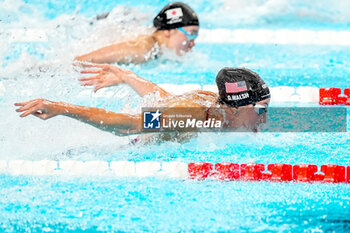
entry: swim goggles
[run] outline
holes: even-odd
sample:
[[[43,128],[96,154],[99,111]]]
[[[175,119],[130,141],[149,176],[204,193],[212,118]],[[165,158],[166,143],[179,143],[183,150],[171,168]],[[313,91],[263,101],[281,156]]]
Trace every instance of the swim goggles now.
[[[268,106],[267,105],[255,104],[254,107],[255,112],[259,115],[261,115],[265,113],[267,113],[268,109]]]
[[[178,30],[184,33],[189,41],[194,40],[198,37],[198,32],[191,34],[190,34],[185,30],[181,27],[177,28]]]

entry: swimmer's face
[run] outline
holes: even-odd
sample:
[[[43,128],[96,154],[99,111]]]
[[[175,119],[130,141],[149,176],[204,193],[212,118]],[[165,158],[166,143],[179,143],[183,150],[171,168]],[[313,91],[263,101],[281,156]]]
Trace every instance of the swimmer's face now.
[[[237,108],[239,109],[232,108],[232,114],[228,114],[227,117],[228,122],[231,127],[239,128],[244,127],[242,128],[249,130],[247,131],[257,132],[258,128],[261,124],[266,123],[266,112],[262,114],[259,115],[254,108],[253,104],[245,106],[239,107]],[[270,101],[270,98],[269,98],[256,103],[255,107],[261,106],[262,107],[267,107]],[[258,108],[257,111],[259,111]]]
[[[266,112],[262,114],[259,115],[255,110],[253,105],[249,105],[247,106],[239,107],[238,109],[240,117],[241,120],[242,118],[242,126],[254,132],[257,132],[260,125],[266,123]],[[256,103],[255,107],[261,106],[267,108],[269,103],[270,103],[270,98],[269,98],[267,99],[266,99]]]
[[[176,54],[180,56],[190,51],[195,45],[195,39],[188,38],[188,37],[185,33],[178,29],[173,29],[168,31],[168,39],[169,39],[166,45],[168,48],[176,50]],[[181,28],[188,33],[190,35],[198,35],[199,27],[197,26],[186,26]]]

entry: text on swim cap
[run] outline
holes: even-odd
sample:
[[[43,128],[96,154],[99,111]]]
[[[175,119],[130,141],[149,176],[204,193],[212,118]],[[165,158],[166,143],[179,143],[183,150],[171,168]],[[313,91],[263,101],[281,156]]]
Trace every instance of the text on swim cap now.
[[[242,93],[244,94],[234,95],[227,95],[227,99],[231,101],[240,100],[244,99],[249,98],[249,93]]]

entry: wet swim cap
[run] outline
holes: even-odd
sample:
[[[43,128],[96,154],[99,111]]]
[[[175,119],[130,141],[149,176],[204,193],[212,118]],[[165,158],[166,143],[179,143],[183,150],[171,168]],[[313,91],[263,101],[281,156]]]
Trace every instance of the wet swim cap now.
[[[187,4],[179,2],[174,2],[165,6],[154,19],[153,22],[154,26],[159,30],[166,30],[173,29],[185,26],[189,26],[193,25],[195,26],[199,26],[199,23],[198,18],[196,14]]]
[[[250,104],[254,104],[265,99],[270,98],[270,93],[269,89],[265,83],[258,74],[248,69],[242,68],[222,68],[217,75],[216,80],[219,92],[219,102],[227,105],[232,107],[236,107],[245,106]]]

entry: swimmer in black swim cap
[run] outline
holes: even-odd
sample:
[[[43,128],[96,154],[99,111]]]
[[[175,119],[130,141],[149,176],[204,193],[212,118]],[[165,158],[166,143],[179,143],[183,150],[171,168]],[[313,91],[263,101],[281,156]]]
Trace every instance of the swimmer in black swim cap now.
[[[270,98],[270,93],[269,89],[265,83],[258,74],[250,70],[243,68],[224,68],[217,74],[216,81],[219,92],[219,102],[227,105],[233,107],[238,107],[253,104],[253,105],[260,101]]]
[[[142,63],[154,58],[159,55],[163,47],[174,50],[176,54],[180,56],[189,51],[195,46],[195,40],[198,36],[199,22],[197,15],[187,4],[179,2],[174,2],[165,6],[154,19],[153,23],[156,30],[150,35],[140,35],[134,40],[122,42],[110,45],[92,52],[75,58],[77,61],[86,61],[96,63]]]
[[[243,126],[251,129],[256,132],[259,124],[266,122],[266,114],[271,95],[268,87],[258,74],[250,70],[243,68],[224,68],[217,73],[216,81],[219,92],[218,102],[223,105],[236,109],[234,115],[236,119],[233,122],[239,119],[244,122]]]
[[[157,30],[156,34],[160,34],[162,38],[163,37],[167,38],[166,47],[170,48],[175,49],[177,54],[180,55],[184,52],[190,51],[195,44],[194,41],[198,35],[199,25],[199,21],[197,15],[187,4],[179,2],[173,2],[164,7],[154,19],[153,22],[154,26]]]
[[[187,4],[179,2],[173,2],[164,7],[158,14],[154,19],[153,22],[154,26],[159,30],[165,30],[174,29],[187,26],[199,26],[199,22],[198,18],[196,14]]]
[[[142,78],[131,71],[107,64],[97,64],[93,65],[85,65],[89,68],[81,72],[92,75],[89,80],[89,85],[95,86],[95,90],[99,89],[101,83],[106,82],[110,84],[104,86],[127,84],[142,97],[156,92],[160,98],[155,104],[160,108],[166,108],[161,114],[168,115],[174,115],[173,109],[188,107],[185,114],[189,114],[194,118],[198,120],[205,121],[209,119],[214,119],[223,122],[222,128],[243,129],[250,131],[257,132],[258,126],[266,121],[266,115],[267,109],[270,99],[270,92],[264,81],[255,73],[247,69],[224,68],[218,74],[216,80],[219,91],[219,94],[213,92],[200,90],[194,91],[180,95],[175,95],[167,91],[153,83]],[[105,131],[121,136],[144,133],[142,120],[143,114],[116,113],[99,108],[81,106],[60,102],[55,102],[43,99],[35,99],[15,104],[19,108],[15,111],[22,113],[20,117],[26,117],[32,115],[44,120],[60,115],[73,118]],[[161,140],[176,140],[172,134],[169,136],[160,136]],[[181,133],[184,131],[179,130],[175,133]],[[110,78],[106,81],[105,76]],[[114,78],[112,83],[110,77]]]

